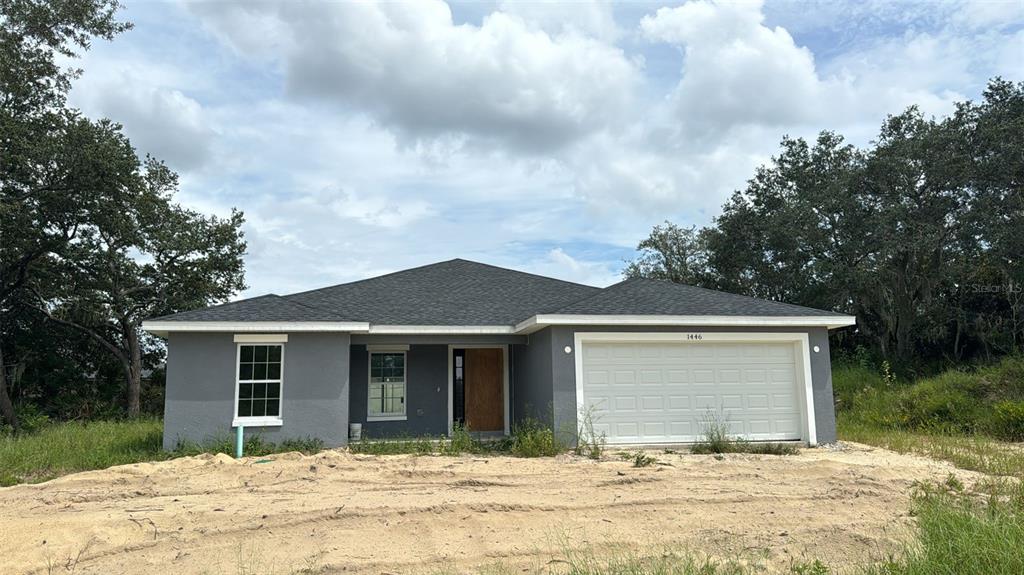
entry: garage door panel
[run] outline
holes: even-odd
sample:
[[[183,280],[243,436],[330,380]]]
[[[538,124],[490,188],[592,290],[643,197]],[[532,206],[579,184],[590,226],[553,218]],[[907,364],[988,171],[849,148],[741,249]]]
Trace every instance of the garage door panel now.
[[[666,426],[664,422],[646,422],[642,424],[643,437],[662,437],[667,436],[666,431]]]
[[[700,438],[710,412],[721,414],[730,433],[754,439],[800,439],[802,426],[795,349],[792,343],[739,343],[705,342],[611,343],[583,342],[582,346],[584,382],[583,389],[584,405],[593,407],[595,431],[605,430],[609,443],[692,441]]]
[[[644,369],[640,371],[641,376],[640,379],[641,383],[648,385],[659,385],[664,383],[665,376],[665,372],[661,370],[649,369]]]
[[[614,404],[614,409],[618,411],[635,411],[637,407],[637,400],[635,396],[616,396]]]
[[[641,398],[641,411],[648,412],[652,411],[659,414],[665,411],[665,404],[664,397],[659,395],[660,396],[645,396]]]
[[[616,385],[623,384],[631,384],[635,383],[637,379],[637,375],[636,371],[617,370],[613,374],[612,380]]]
[[[669,398],[668,410],[690,410],[692,405],[690,396],[684,395],[670,395]]]
[[[691,372],[691,382],[698,384],[704,384],[715,383],[715,374],[713,369],[703,368],[705,369],[693,369]]]
[[[669,438],[686,437],[690,437],[696,435],[696,430],[692,421],[688,420],[684,421],[671,421],[669,424]]]

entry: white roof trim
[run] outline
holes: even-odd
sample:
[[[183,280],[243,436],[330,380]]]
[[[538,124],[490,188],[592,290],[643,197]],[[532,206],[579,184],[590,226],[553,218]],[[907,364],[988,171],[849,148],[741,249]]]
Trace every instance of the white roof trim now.
[[[529,334],[551,325],[598,325],[621,326],[719,326],[814,327],[825,327],[832,329],[856,324],[856,317],[844,315],[826,316],[729,316],[695,315],[686,316],[672,315],[585,315],[548,314],[534,316],[516,325],[515,333]]]
[[[409,335],[432,334],[458,334],[462,335],[469,334],[514,334],[516,330],[511,326],[506,325],[478,326],[474,325],[466,326],[430,325],[426,326],[408,325],[372,325],[369,329],[369,334],[396,334]]]
[[[856,317],[847,315],[821,316],[725,316],[700,315],[686,316],[662,315],[586,315],[547,314],[534,316],[514,326],[498,325],[485,326],[479,325],[460,326],[456,325],[372,325],[366,322],[277,322],[255,321],[250,322],[186,321],[143,321],[143,329],[158,336],[165,336],[171,332],[229,332],[242,333],[331,332],[350,332],[398,335],[435,335],[458,334],[499,335],[530,334],[551,325],[662,326],[824,327],[832,329],[856,324]]]
[[[370,329],[369,322],[339,322],[323,321],[301,322],[245,321],[143,321],[142,329],[159,336],[165,336],[171,332],[279,332],[350,332],[359,331],[364,332]]]

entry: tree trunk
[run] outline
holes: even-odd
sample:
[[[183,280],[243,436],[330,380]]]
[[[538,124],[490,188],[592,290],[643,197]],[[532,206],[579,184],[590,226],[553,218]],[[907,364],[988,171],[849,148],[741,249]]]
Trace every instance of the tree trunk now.
[[[140,413],[141,379],[141,348],[137,326],[128,323],[124,328],[124,337],[128,351],[127,364],[125,368],[126,375],[127,407],[129,417],[137,417]]]
[[[6,372],[4,368],[2,346],[0,346],[0,416],[10,424],[16,432],[19,428],[19,423],[10,397],[8,391],[6,380]]]

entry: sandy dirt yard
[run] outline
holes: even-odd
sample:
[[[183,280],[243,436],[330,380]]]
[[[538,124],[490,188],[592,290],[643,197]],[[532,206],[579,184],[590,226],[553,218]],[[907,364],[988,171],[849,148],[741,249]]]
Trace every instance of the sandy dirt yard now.
[[[941,480],[954,472],[968,485],[980,477],[940,462],[847,443],[844,450],[808,449],[789,457],[729,455],[722,458],[650,451],[661,463],[637,469],[610,450],[602,462],[568,455],[552,458],[368,456],[330,450],[314,456],[287,454],[236,461],[222,454],[124,466],[72,475],[42,484],[0,488],[0,573],[290,573],[295,572],[398,573],[468,572],[498,563],[527,572],[555,565],[567,546],[601,551],[629,546],[642,553],[684,549],[713,557],[742,558],[771,572],[786,571],[795,559],[819,558],[837,567],[887,556],[909,532],[909,491],[914,480]]]

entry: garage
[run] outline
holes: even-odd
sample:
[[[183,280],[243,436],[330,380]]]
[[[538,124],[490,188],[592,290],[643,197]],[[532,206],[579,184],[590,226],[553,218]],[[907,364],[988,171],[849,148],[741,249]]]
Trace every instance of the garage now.
[[[806,334],[682,333],[599,333],[581,334],[577,333],[577,404],[582,413],[589,412],[595,432],[604,434],[609,444],[647,444],[692,442],[700,439],[710,418],[725,423],[733,435],[756,441],[814,440],[809,388],[809,363]]]

